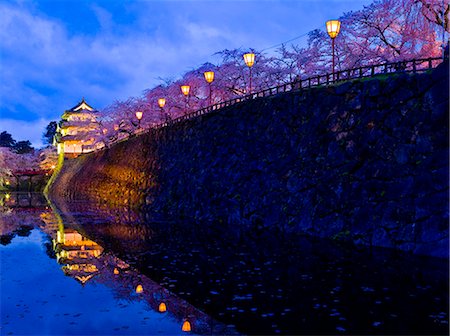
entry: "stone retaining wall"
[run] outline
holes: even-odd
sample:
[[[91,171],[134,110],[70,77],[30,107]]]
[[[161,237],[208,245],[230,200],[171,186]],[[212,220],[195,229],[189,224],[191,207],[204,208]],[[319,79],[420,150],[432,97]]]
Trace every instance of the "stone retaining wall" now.
[[[296,232],[339,240],[347,240],[361,244],[394,248],[419,254],[448,257],[448,223],[449,161],[448,62],[432,72],[418,75],[405,74],[352,81],[329,87],[320,87],[301,92],[285,93],[240,104],[136,137],[105,150],[66,161],[50,190],[50,195],[106,203],[112,206],[140,206],[149,214],[171,220],[185,219],[257,230],[272,230],[285,233]]]

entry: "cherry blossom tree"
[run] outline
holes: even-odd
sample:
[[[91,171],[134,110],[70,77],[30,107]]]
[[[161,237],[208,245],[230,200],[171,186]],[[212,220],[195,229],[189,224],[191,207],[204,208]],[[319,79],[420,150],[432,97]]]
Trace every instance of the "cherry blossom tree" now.
[[[450,5],[448,0],[409,0],[412,2],[411,5],[415,5],[419,8],[422,15],[429,21],[435,24],[440,27],[443,27],[444,31],[450,32],[450,28],[449,24],[450,20],[449,16],[450,10]]]
[[[39,158],[38,151],[34,151],[29,153],[23,154],[19,154],[9,148],[4,147],[0,147],[0,187],[4,188],[14,178],[17,171],[30,170],[40,170],[39,164],[40,162]]]
[[[340,68],[349,68],[361,65],[392,61],[400,61],[406,59],[439,56],[439,44],[436,38],[435,25],[424,17],[419,8],[410,0],[377,0],[359,11],[346,13],[341,19],[342,23],[342,33],[335,39],[338,52],[338,63]]]
[[[42,170],[48,171],[52,171],[56,168],[58,160],[58,155],[55,147],[53,146],[48,146],[44,148],[43,148],[38,151],[37,152],[39,168]]]
[[[205,81],[203,73],[211,70],[215,72],[215,78],[211,85],[212,93],[212,104],[249,94],[249,70],[243,59],[243,54],[249,51],[255,52],[255,63],[252,69],[252,90],[256,91],[320,74],[331,73],[331,41],[324,28],[311,31],[308,35],[307,46],[283,45],[277,49],[275,55],[268,56],[259,51],[251,49],[223,50],[215,53],[222,58],[218,65],[207,63],[187,72],[179,80],[169,79],[163,80],[162,84],[145,91],[141,97],[132,97],[124,101],[116,101],[102,111],[101,124],[98,141],[106,144],[128,136],[137,131],[138,123],[135,115],[136,111],[143,111],[141,125],[144,129],[202,108],[209,104],[209,84]],[[346,13],[341,17],[341,31],[335,41],[336,69],[341,70],[384,62],[395,62],[407,59],[435,57],[441,54],[441,41],[438,37],[444,30],[449,31],[449,0],[375,0],[360,10]],[[189,97],[185,97],[180,89],[180,85],[190,85]],[[163,109],[158,108],[158,98],[166,98],[166,104]]]

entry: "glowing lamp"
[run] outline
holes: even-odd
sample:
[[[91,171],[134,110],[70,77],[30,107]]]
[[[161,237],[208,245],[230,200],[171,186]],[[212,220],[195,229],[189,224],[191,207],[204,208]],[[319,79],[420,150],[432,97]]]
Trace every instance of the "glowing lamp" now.
[[[327,32],[332,39],[336,38],[340,31],[340,27],[341,23],[339,20],[330,20],[326,22],[326,26]]]
[[[10,198],[10,194],[5,194],[6,201],[7,200]]]
[[[190,332],[191,330],[191,325],[189,321],[185,320],[183,323],[182,327],[182,331],[186,332]]]
[[[208,83],[212,83],[214,80],[214,72],[212,71],[206,71],[205,73],[204,71],[204,75],[205,79]]]
[[[138,294],[143,292],[143,288],[142,285],[138,284],[140,285],[137,285],[136,290],[135,290]]]
[[[159,304],[158,311],[162,313],[165,312],[166,312],[167,308],[165,303],[163,302],[162,302]]]
[[[327,33],[328,33],[332,40],[332,64],[333,82],[335,79],[335,39],[339,33],[340,29],[341,22],[338,20],[330,20],[326,22]]]
[[[252,67],[254,65],[255,59],[255,54],[253,53],[247,53],[243,55],[243,56],[245,63],[248,67]]]
[[[141,120],[143,115],[143,112],[139,111],[137,111],[136,114],[136,118],[139,120]]]
[[[114,268],[113,272],[115,275],[119,274],[119,270],[116,268]]]
[[[52,165],[51,168],[53,170],[57,167],[54,165]]]
[[[189,85],[183,85],[182,87],[181,85],[181,90],[183,94],[183,95],[187,96],[189,95],[190,87]]]
[[[163,108],[165,106],[166,100],[165,98],[159,98],[158,100],[158,104],[160,108]]]

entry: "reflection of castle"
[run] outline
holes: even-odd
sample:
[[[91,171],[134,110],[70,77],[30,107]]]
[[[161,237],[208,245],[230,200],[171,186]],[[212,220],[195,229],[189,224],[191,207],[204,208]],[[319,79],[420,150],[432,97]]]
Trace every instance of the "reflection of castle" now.
[[[80,233],[73,229],[61,227],[61,228],[57,233],[56,240],[54,240],[54,245],[58,263],[63,264],[62,268],[65,274],[70,276],[77,280],[83,284],[97,274],[99,270],[96,265],[96,259],[100,256],[103,251],[102,247],[93,241],[81,235]]]
[[[111,288],[118,298],[131,301],[138,300],[145,300],[152,309],[161,313],[169,314],[179,322],[181,331],[191,330],[198,334],[222,334],[233,335],[237,333],[233,329],[216,321],[141,273],[122,260],[107,252],[95,242],[81,235],[77,230],[65,227],[61,216],[55,211],[40,214],[41,223],[40,229],[51,237],[57,260],[65,274],[75,279],[83,285],[92,279],[91,283],[103,284]],[[124,227],[119,224],[120,229]]]

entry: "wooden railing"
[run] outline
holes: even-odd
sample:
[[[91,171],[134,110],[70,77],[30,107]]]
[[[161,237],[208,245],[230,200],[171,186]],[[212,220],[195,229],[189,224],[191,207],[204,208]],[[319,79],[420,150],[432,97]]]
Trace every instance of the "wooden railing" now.
[[[419,59],[390,63],[386,63],[360,67],[347,70],[338,71],[334,73],[329,73],[322,75],[313,76],[305,79],[284,84],[266,89],[244,96],[221,102],[212,105],[176,118],[171,121],[172,124],[191,119],[201,115],[207,114],[222,108],[234,105],[241,102],[263,97],[273,96],[279,93],[283,93],[293,91],[297,91],[323,85],[329,85],[344,81],[394,73],[405,72],[410,72],[414,73],[421,72],[434,68],[442,62],[442,58],[428,58],[426,59]],[[154,128],[159,128],[168,126],[168,122],[164,122],[153,127]]]
[[[258,98],[272,96],[281,93],[304,90],[319,86],[332,85],[341,82],[351,80],[390,74],[403,73],[416,73],[426,71],[436,67],[444,60],[441,58],[427,58],[425,59],[418,59],[389,63],[376,64],[345,70],[319,75],[273,87],[232,99],[214,104],[176,118],[168,122],[164,122],[153,126],[148,130],[140,129],[135,135],[145,133],[153,129],[158,129],[194,118],[203,115],[211,113],[220,109],[240,103]],[[109,143],[108,146],[118,142],[126,141],[129,138],[125,138]]]

